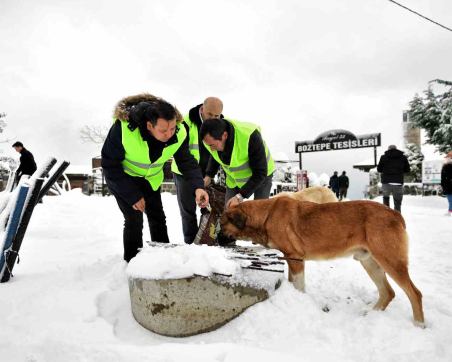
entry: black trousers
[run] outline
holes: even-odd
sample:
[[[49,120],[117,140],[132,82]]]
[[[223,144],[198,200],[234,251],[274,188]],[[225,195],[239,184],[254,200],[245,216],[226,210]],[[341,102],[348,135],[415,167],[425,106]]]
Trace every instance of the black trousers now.
[[[198,223],[196,211],[196,207],[197,207],[194,194],[193,187],[190,183],[185,180],[183,176],[178,174],[174,174],[174,178],[177,192],[177,198],[181,217],[182,221],[182,226],[185,244],[190,244],[192,243],[198,231]]]
[[[124,258],[128,263],[138,253],[139,249],[143,247],[143,236],[142,232],[143,226],[143,213],[133,209],[133,207],[125,202],[119,197],[115,195],[116,200],[121,211],[124,217],[123,242],[124,246]],[[161,197],[160,188],[156,191],[153,191],[149,183],[145,179],[140,186],[145,202],[145,211],[149,226],[152,241],[159,242],[169,243],[166,221],[166,217],[163,208]]]
[[[339,190],[339,200],[341,200],[347,197],[347,192],[348,188],[346,187],[341,187]]]
[[[332,188],[333,193],[335,193],[336,197],[339,198],[339,188],[338,187],[336,188]]]

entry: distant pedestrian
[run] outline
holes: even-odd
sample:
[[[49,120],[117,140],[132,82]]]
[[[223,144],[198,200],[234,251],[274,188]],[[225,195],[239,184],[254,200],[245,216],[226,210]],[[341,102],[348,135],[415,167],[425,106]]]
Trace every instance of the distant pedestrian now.
[[[349,186],[349,179],[347,175],[346,177],[346,171],[343,171],[341,175],[341,176],[338,177],[339,195],[339,202],[347,197],[347,193]]]
[[[441,175],[441,184],[443,191],[443,193],[447,198],[449,206],[448,207],[448,211],[445,215],[452,217],[452,150],[446,155],[445,162],[442,168]]]
[[[383,198],[383,202],[386,206],[390,207],[390,196],[392,193],[394,204],[394,210],[401,212],[401,205],[403,197],[403,193],[404,173],[410,172],[410,166],[407,158],[402,151],[398,150],[395,145],[390,145],[385,153],[381,157],[377,169],[381,174]]]
[[[37,169],[37,167],[33,155],[30,151],[26,149],[22,143],[18,141],[11,146],[20,154],[20,164],[16,172],[16,180],[19,181],[22,175],[27,175],[31,176]]]
[[[335,193],[336,197],[339,197],[339,184],[338,175],[338,171],[334,171],[333,175],[330,177],[329,184],[330,189]]]

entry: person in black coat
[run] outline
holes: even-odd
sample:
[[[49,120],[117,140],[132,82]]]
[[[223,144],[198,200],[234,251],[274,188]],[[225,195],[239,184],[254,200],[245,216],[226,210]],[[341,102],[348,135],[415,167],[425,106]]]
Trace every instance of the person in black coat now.
[[[343,171],[341,175],[341,176],[338,177],[339,197],[339,202],[347,197],[347,193],[349,186],[349,179],[347,175],[346,177],[346,171]]]
[[[448,216],[452,216],[452,151],[450,151],[447,155],[445,161],[445,163],[442,168],[441,173],[441,185],[443,190],[443,194],[447,197],[449,206],[448,207],[448,212],[445,214]]]
[[[410,172],[410,166],[407,158],[402,151],[398,150],[395,145],[390,145],[385,153],[381,157],[376,170],[381,173],[381,178],[383,197],[383,202],[386,206],[390,207],[390,196],[392,193],[394,204],[394,210],[401,212],[401,205],[403,197],[403,192],[404,174]]]
[[[16,180],[19,180],[22,175],[27,175],[31,176],[37,169],[37,166],[34,159],[33,155],[30,151],[26,149],[22,143],[18,141],[11,146],[20,154],[20,164],[16,172]]]
[[[336,197],[339,197],[339,184],[338,175],[338,171],[334,171],[333,175],[330,177],[329,184],[330,189],[335,193]]]

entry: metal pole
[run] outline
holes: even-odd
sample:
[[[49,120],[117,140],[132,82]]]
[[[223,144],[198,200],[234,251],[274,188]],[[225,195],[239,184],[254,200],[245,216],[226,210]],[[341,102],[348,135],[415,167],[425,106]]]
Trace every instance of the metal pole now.
[[[102,182],[102,190],[101,192],[102,196],[105,196],[105,184],[104,177],[103,168],[101,168]]]
[[[377,148],[378,147],[374,146],[374,166],[377,166]]]
[[[302,154],[303,153],[299,152],[299,169],[302,170]]]

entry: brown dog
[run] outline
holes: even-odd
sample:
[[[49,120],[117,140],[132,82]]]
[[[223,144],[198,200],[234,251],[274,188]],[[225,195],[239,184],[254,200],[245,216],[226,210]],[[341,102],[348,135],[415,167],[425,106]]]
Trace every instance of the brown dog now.
[[[386,277],[386,272],[405,291],[411,303],[414,320],[423,326],[424,319],[422,305],[422,294],[411,281],[408,271],[408,239],[403,218],[400,213],[378,203],[370,201],[353,201],[337,203],[317,204],[309,202],[302,202],[286,197],[279,197],[266,200],[247,201],[225,211],[220,222],[224,233],[240,240],[249,240],[267,247],[280,250],[287,259],[289,270],[289,279],[297,289],[304,291],[304,262],[289,259],[319,260],[351,255],[360,262],[379,290],[379,299],[373,309],[384,310],[395,296],[395,294]]]
[[[292,198],[299,201],[308,201],[318,203],[339,202],[336,196],[329,188],[321,186],[314,186],[312,187],[306,188],[296,192],[283,192],[276,195],[273,197],[280,197],[284,196]]]

